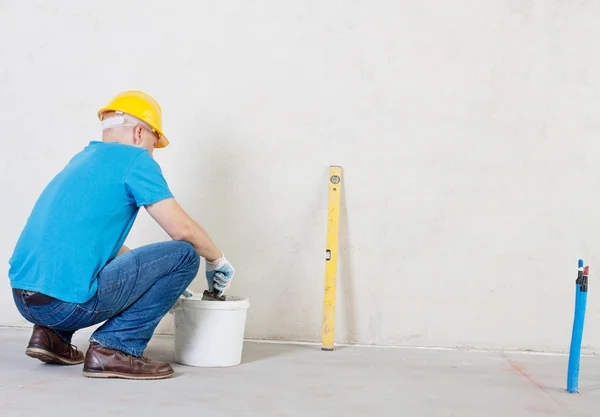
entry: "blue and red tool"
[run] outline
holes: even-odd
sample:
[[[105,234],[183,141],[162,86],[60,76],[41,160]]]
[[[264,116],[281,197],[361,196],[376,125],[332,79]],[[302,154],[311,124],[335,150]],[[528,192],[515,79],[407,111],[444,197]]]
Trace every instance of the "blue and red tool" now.
[[[584,266],[584,262],[580,259],[578,262],[578,272],[576,282],[575,312],[573,324],[571,343],[569,357],[567,383],[567,391],[570,393],[578,393],[580,359],[581,347],[584,323],[587,300],[589,266]]]

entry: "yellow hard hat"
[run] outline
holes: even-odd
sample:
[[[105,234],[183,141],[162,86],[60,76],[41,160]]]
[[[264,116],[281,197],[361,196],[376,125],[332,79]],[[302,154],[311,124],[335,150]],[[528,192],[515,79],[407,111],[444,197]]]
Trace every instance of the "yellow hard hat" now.
[[[170,143],[163,133],[162,126],[162,110],[158,103],[150,96],[140,91],[134,90],[130,90],[118,94],[104,107],[97,112],[98,116],[101,121],[103,120],[103,113],[111,111],[119,111],[135,117],[145,122],[159,135],[159,140],[155,148],[164,148]]]

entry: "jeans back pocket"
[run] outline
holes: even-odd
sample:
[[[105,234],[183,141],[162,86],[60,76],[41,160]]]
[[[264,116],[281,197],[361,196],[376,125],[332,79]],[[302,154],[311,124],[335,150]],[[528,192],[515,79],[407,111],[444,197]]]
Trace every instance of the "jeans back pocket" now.
[[[71,318],[76,311],[76,305],[71,303],[65,302],[58,300],[53,300],[46,304],[40,305],[28,305],[28,310],[31,317],[34,322],[39,325],[52,328],[58,327],[63,323]]]

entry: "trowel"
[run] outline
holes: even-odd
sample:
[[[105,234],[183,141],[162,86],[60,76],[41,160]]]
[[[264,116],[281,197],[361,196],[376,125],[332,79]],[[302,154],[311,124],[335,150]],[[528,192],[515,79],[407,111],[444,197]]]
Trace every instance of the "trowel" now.
[[[202,298],[202,300],[208,300],[225,301],[226,299],[225,295],[220,295],[216,292],[211,292],[207,290],[204,290]]]
[[[226,297],[224,295],[220,295],[217,293],[218,292],[205,290],[203,293],[202,300],[208,300],[225,301]],[[194,292],[190,289],[188,288],[184,291],[183,296],[188,297],[188,298],[194,296]]]

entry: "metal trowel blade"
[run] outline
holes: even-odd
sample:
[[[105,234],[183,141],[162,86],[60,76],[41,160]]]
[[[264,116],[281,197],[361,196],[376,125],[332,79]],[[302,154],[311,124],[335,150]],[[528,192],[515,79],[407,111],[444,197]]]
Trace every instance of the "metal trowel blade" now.
[[[225,296],[223,295],[219,295],[214,292],[210,292],[207,290],[206,289],[203,293],[202,300],[208,300],[225,301]]]

